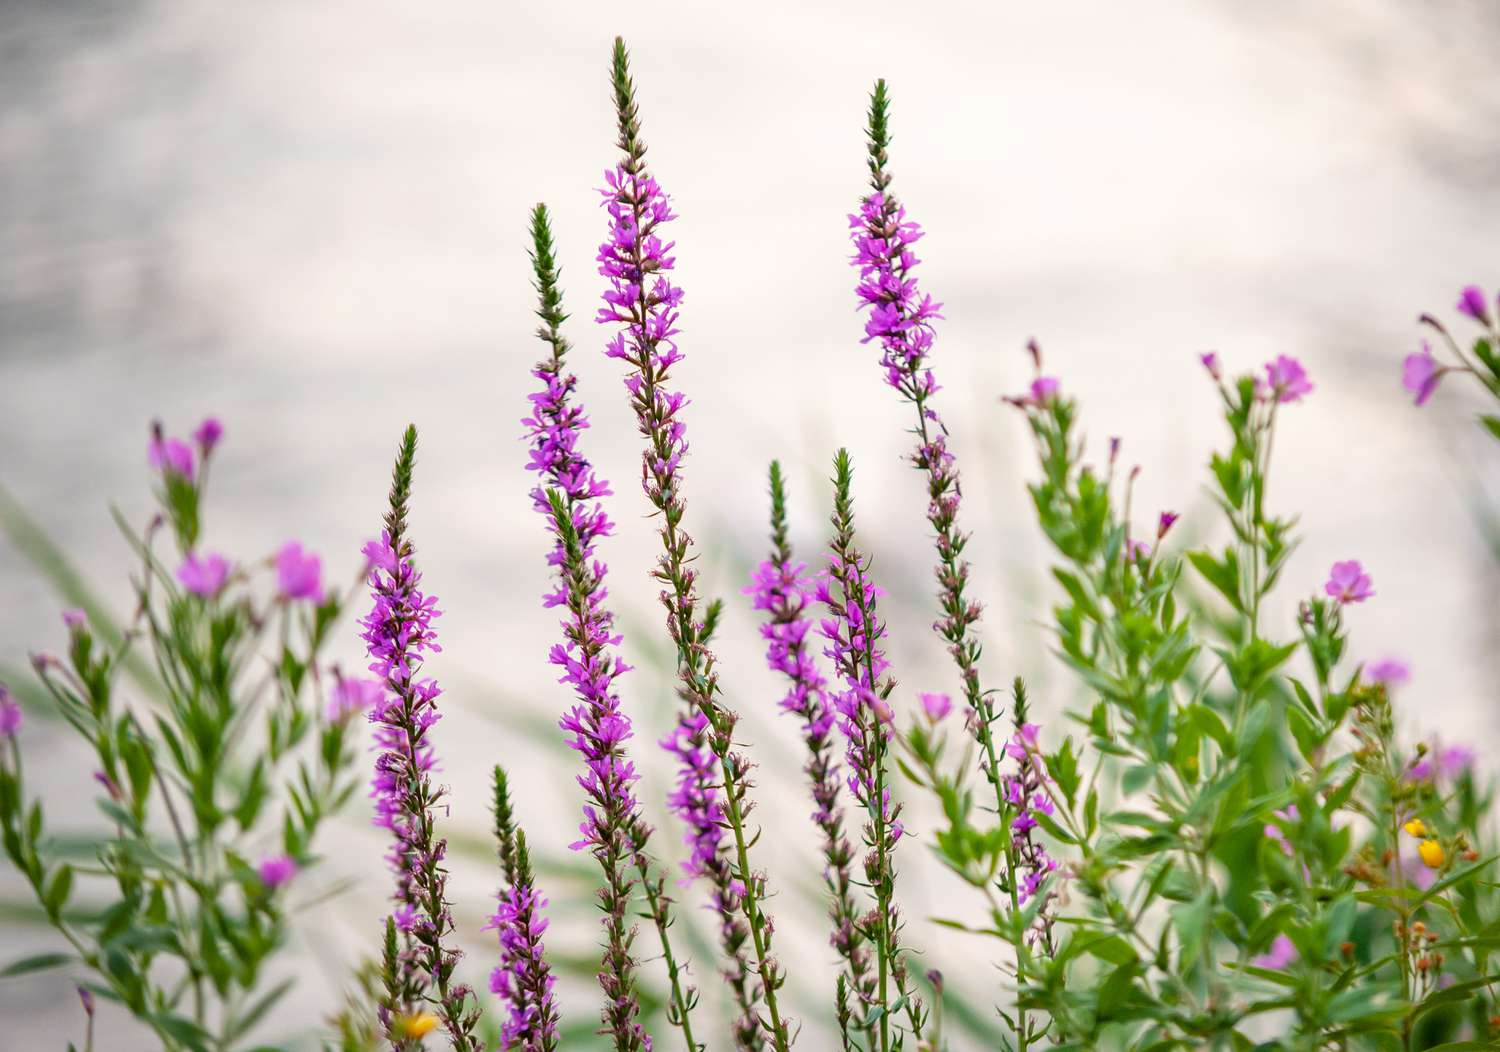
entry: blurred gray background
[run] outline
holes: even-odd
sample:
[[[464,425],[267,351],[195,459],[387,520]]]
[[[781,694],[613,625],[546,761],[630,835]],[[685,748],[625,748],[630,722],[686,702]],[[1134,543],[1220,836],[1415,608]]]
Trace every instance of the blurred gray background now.
[[[248,561],[293,536],[309,542],[341,580],[379,524],[390,459],[406,421],[422,429],[413,526],[430,588],[442,597],[448,715],[438,734],[454,796],[455,883],[477,983],[491,966],[479,927],[494,880],[482,838],[487,765],[502,758],[521,775],[523,819],[550,858],[565,863],[579,797],[551,722],[565,698],[544,658],[556,624],[539,610],[546,537],[529,504],[520,423],[536,357],[524,222],[534,200],[554,207],[582,392],[594,417],[586,448],[615,486],[619,535],[605,545],[634,672],[624,683],[653,810],[671,775],[652,744],[672,712],[634,435],[617,364],[602,358],[593,252],[605,226],[593,189],[614,157],[606,59],[613,34],[628,35],[655,172],[675,199],[690,442],[686,490],[708,591],[730,600],[721,642],[726,684],[757,760],[781,952],[799,971],[795,1010],[819,1048],[830,983],[797,742],[739,590],[763,545],[765,463],[777,455],[790,470],[794,532],[808,556],[821,540],[832,450],[852,449],[862,534],[884,582],[902,704],[955,681],[928,627],[934,616],[921,480],[903,463],[909,413],[884,386],[854,309],[844,218],[862,192],[864,97],[876,75],[892,81],[896,189],[925,228],[923,283],[947,307],[934,358],[964,480],[989,683],[1028,675],[1051,737],[1077,690],[1048,653],[1049,576],[1023,484],[1034,472],[1024,426],[998,399],[1030,380],[1024,341],[1040,338],[1050,371],[1081,398],[1094,448],[1123,435],[1126,461],[1144,466],[1136,503],[1143,526],[1163,507],[1183,512],[1179,544],[1221,530],[1202,483],[1224,428],[1195,355],[1212,348],[1236,371],[1286,352],[1304,360],[1317,391],[1283,416],[1272,490],[1277,510],[1300,512],[1303,538],[1272,622],[1289,636],[1295,599],[1320,586],[1333,559],[1363,559],[1379,596],[1351,612],[1354,659],[1404,656],[1416,673],[1402,697],[1410,733],[1496,745],[1496,449],[1471,423],[1474,394],[1453,383],[1419,412],[1400,389],[1400,357],[1416,348],[1419,310],[1449,315],[1461,284],[1500,285],[1500,7],[1476,2],[1075,2],[1047,5],[485,3],[0,0],[0,478],[123,614],[129,561],[107,508],[142,522],[150,513],[145,441],[153,417],[180,434],[214,412],[229,431],[213,479],[207,543]],[[335,858],[303,892],[358,874],[362,889],[310,914],[289,964],[306,978],[263,1038],[294,1044],[337,1004],[348,960],[373,948],[383,880],[362,797],[329,842]],[[912,840],[902,865],[909,940],[985,1009],[997,979],[994,948],[926,924],[959,900]],[[11,669],[64,640],[57,597],[15,548],[0,541],[0,662]],[[82,1017],[65,974],[0,982],[0,1049],[58,1048],[82,1035]],[[88,759],[56,726],[32,719],[24,744],[55,828],[86,827],[92,812]],[[551,867],[556,950],[586,959],[595,938],[585,879]],[[53,942],[7,904],[0,936],[6,959]],[[148,1049],[150,1040],[111,1015],[99,1048]],[[596,1012],[592,989],[566,983],[563,1009],[574,1021]],[[953,1032],[955,1048],[990,1047],[978,1021]],[[677,829],[663,819],[659,850],[679,858]],[[6,904],[23,900],[12,872],[0,870]],[[716,998],[710,963],[698,952],[697,979]],[[359,660],[351,627],[339,656]]]

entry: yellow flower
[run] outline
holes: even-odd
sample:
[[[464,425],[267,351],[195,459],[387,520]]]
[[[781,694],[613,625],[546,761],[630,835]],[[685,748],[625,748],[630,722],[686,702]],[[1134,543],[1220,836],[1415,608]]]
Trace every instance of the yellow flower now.
[[[397,1016],[394,1022],[393,1028],[399,1037],[405,1039],[421,1039],[438,1026],[439,1020],[434,1014],[424,1011],[420,1011],[412,1014]]]
[[[1414,818],[1403,825],[1403,829],[1409,834],[1414,837],[1424,837],[1427,832],[1425,825],[1419,818]]]
[[[1442,866],[1445,860],[1445,853],[1440,843],[1433,839],[1426,839],[1419,847],[1419,854],[1424,864],[1430,868],[1436,869]]]

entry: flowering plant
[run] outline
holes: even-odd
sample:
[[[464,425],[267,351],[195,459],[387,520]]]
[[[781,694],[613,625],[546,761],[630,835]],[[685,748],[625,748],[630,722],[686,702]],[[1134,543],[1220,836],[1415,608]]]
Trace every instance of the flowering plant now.
[[[325,821],[347,803],[356,789],[354,719],[369,705],[372,683],[328,667],[322,655],[335,630],[345,596],[324,586],[321,561],[293,540],[265,560],[241,564],[203,546],[203,500],[222,426],[210,417],[188,442],[155,430],[148,449],[160,509],[142,534],[116,516],[136,559],[134,615],[121,628],[95,603],[63,613],[68,639],[65,656],[39,652],[32,658],[39,686],[19,694],[39,712],[61,717],[93,753],[96,806],[111,830],[94,842],[93,858],[74,854],[48,830],[42,804],[27,793],[23,764],[21,703],[0,683],[0,835],[6,852],[69,949],[13,963],[9,975],[66,965],[85,969],[78,989],[91,1029],[96,997],[120,1003],[150,1028],[165,1049],[216,1049],[241,1045],[295,981],[274,966],[290,925],[291,899],[310,902],[318,895],[316,838]]]
[[[71,659],[36,661],[56,708],[98,751],[103,812],[116,824],[92,874],[116,882],[120,900],[97,919],[67,912],[73,867],[54,859],[21,783],[20,710],[0,692],[0,814],[7,851],[93,978],[82,989],[122,1001],[172,1049],[234,1047],[282,989],[249,999],[285,927],[284,888],[310,865],[317,824],[349,798],[350,721],[363,711],[374,728],[373,819],[387,834],[391,908],[370,931],[381,961],[366,976],[368,1026],[345,1014],[336,1045],[555,1051],[573,1014],[619,1052],[657,1047],[931,1052],[972,1047],[947,1020],[968,1006],[934,966],[949,939],[983,962],[996,1026],[986,1046],[1010,1049],[1479,1049],[1500,1040],[1494,952],[1500,930],[1489,786],[1466,749],[1401,738],[1393,701],[1410,673],[1400,661],[1358,662],[1350,631],[1378,590],[1359,559],[1339,560],[1317,581],[1295,565],[1296,521],[1271,496],[1274,439],[1285,414],[1311,412],[1317,388],[1301,362],[1284,355],[1237,375],[1213,352],[1200,358],[1225,425],[1224,447],[1207,458],[1215,521],[1192,524],[1204,543],[1182,549],[1176,511],[1138,517],[1119,438],[1093,464],[1082,439],[1082,408],[1031,342],[1029,387],[1009,399],[1037,456],[1030,505],[1051,552],[1050,638],[1080,697],[1063,724],[1043,722],[1023,680],[985,684],[981,604],[973,593],[959,464],[944,418],[936,358],[941,306],[919,284],[921,230],[894,189],[888,86],[877,81],[867,113],[867,187],[849,218],[855,297],[885,382],[907,408],[932,545],[935,633],[952,663],[950,690],[904,691],[895,676],[882,571],[857,534],[854,456],[834,455],[825,551],[813,559],[793,553],[785,472],[770,462],[767,551],[745,590],[798,738],[834,974],[820,991],[810,962],[778,957],[776,888],[755,825],[758,775],[715,653],[722,604],[704,598],[686,499],[687,400],[672,377],[683,356],[671,200],[649,165],[626,47],[616,40],[611,66],[619,155],[599,190],[607,227],[596,258],[607,287],[597,313],[641,437],[641,490],[661,543],[650,572],[664,610],[677,707],[670,726],[642,735],[601,555],[615,494],[589,458],[549,211],[536,205],[530,229],[542,358],[524,427],[551,584],[541,603],[560,620],[546,659],[560,674],[556,724],[577,762],[577,839],[595,887],[601,951],[585,964],[600,998],[596,1012],[565,1003],[545,942],[551,903],[518,815],[520,788],[496,765],[491,803],[500,886],[490,918],[489,999],[465,978],[443,823],[465,806],[440,780],[440,686],[424,665],[441,652],[409,522],[418,438],[413,426],[402,437],[380,536],[363,549],[371,607],[360,623],[372,679],[344,679],[318,658],[343,601],[323,588],[320,562],[294,543],[275,554],[276,597],[257,603],[245,571],[198,545],[204,469],[220,429],[205,423],[194,446],[156,434],[149,452],[181,562],[171,571],[154,555],[155,526],[134,542],[143,562],[136,622],[115,636],[70,613]],[[1468,288],[1458,308],[1486,330],[1468,353],[1432,318],[1456,365],[1424,351],[1405,361],[1403,383],[1422,405],[1448,372],[1466,372],[1500,395],[1499,308]],[[694,896],[713,914],[713,954],[731,1011],[724,1021],[705,1012],[680,919]],[[902,868],[925,848],[968,890],[928,924],[903,909],[913,889]],[[677,822],[688,857],[674,886],[643,801],[655,792]],[[676,768],[671,788],[649,786],[632,757],[655,735]],[[280,643],[258,687],[244,693],[250,655],[274,622]],[[156,700],[151,722],[110,690],[122,669]],[[270,800],[287,800],[279,842],[255,855]],[[1295,618],[1277,619],[1267,598],[1288,585],[1302,594]],[[177,855],[147,828],[153,800],[176,831]],[[930,795],[937,818],[927,830],[908,817],[914,794]],[[814,989],[822,1018],[793,1019],[794,995]],[[128,664],[139,637],[151,643],[153,666]],[[175,979],[155,978],[160,957],[180,962]]]

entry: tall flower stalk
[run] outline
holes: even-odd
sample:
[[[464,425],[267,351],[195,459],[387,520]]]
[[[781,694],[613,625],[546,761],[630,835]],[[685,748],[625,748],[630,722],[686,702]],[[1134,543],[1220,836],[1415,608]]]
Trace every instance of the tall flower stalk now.
[[[913,272],[920,262],[912,247],[924,234],[889,188],[889,96],[882,78],[871,93],[867,129],[870,193],[862,199],[859,211],[849,216],[861,306],[869,310],[863,342],[879,342],[886,381],[914,409],[917,444],[909,460],[925,476],[929,501],[927,515],[933,534],[938,563],[935,572],[942,615],[935,625],[960,673],[965,701],[972,712],[967,724],[983,754],[984,773],[992,788],[997,812],[1003,822],[1010,812],[1000,773],[1000,751],[994,728],[1001,715],[990,692],[983,688],[977,666],[982,649],[975,630],[983,607],[965,594],[971,569],[963,554],[969,538],[957,525],[962,492],[957,463],[947,444],[948,430],[930,400],[939,389],[929,363],[934,334],[933,321],[941,317],[941,305],[920,291]],[[1015,885],[1017,864],[1014,848],[1006,841],[1007,884]],[[1018,1008],[1020,1052],[1028,1047],[1025,1008]],[[1024,984],[1024,951],[1017,945],[1017,979]]]
[[[491,990],[505,1001],[508,1012],[501,1028],[501,1048],[518,1052],[553,1052],[558,1048],[558,1014],[554,991],[555,979],[546,960],[542,937],[549,923],[543,914],[549,902],[536,888],[524,831],[517,826],[510,801],[506,772],[497,764],[493,773],[495,835],[503,879],[495,913],[488,925],[498,933],[501,960],[491,975]]]
[[[547,607],[565,606],[564,642],[551,647],[550,660],[564,671],[562,680],[573,688],[577,702],[559,721],[572,747],[584,757],[586,772],[577,779],[588,799],[576,849],[591,851],[605,880],[598,893],[607,935],[599,981],[607,999],[602,1020],[618,1051],[650,1048],[650,1040],[638,1020],[637,962],[632,950],[636,929],[625,922],[638,882],[658,933],[671,988],[670,1020],[681,1029],[689,1052],[697,1052],[689,1015],[696,993],[687,987],[670,940],[671,901],[664,891],[665,880],[647,854],[650,826],[644,821],[633,787],[639,776],[627,755],[626,743],[634,732],[613,683],[628,668],[616,653],[621,638],[613,629],[613,615],[604,604],[606,566],[595,554],[596,541],[613,530],[600,499],[612,492],[577,446],[589,420],[572,395],[578,381],[564,366],[569,345],[560,330],[565,317],[549,218],[545,206],[538,204],[532,214],[532,260],[538,296],[539,338],[549,347],[549,356],[532,370],[542,389],[531,395],[532,415],[525,419],[532,454],[528,468],[542,477],[532,492],[534,507],[546,517],[556,542],[547,560],[556,570],[555,589],[543,599]]]
[[[674,264],[670,244],[662,241],[658,229],[674,217],[667,198],[647,168],[625,44],[616,38],[613,57],[613,80],[622,160],[606,176],[607,185],[601,192],[611,220],[609,236],[597,254],[601,272],[610,282],[597,320],[620,326],[605,352],[632,367],[625,383],[647,448],[643,454],[641,486],[660,518],[663,549],[653,576],[662,584],[669,633],[677,649],[680,692],[690,710],[704,718],[704,741],[719,767],[720,807],[733,842],[731,872],[738,895],[737,909],[748,928],[765,1005],[760,1023],[777,1052],[785,1052],[793,1043],[789,1024],[776,996],[786,977],[771,951],[772,920],[764,911],[765,875],[751,868],[749,849],[753,836],[747,829],[751,765],[732,745],[737,714],[720,701],[714,655],[707,643],[708,618],[699,614],[691,540],[681,526],[685,507],[681,492],[680,464],[687,451],[685,425],[679,415],[686,396],[667,387],[670,369],[682,356],[674,340],[682,293],[666,276]]]
[[[389,989],[381,1018],[394,1047],[410,1047],[408,1016],[418,1008],[417,998],[434,1005],[455,1050],[479,1052],[483,1045],[475,1030],[480,1015],[465,984],[452,982],[460,952],[449,944],[454,925],[446,893],[445,840],[436,834],[435,813],[447,790],[433,782],[434,751],[427,735],[440,718],[436,703],[441,691],[435,679],[421,676],[424,654],[440,650],[431,623],[439,613],[435,597],[423,594],[406,523],[417,440],[416,427],[408,426],[397,458],[383,536],[365,546],[373,606],[361,623],[372,672],[386,685],[384,695],[372,711],[378,749],[374,787],[377,821],[391,829],[397,842],[390,858],[397,876],[397,908],[389,929],[399,928],[406,937],[401,993]]]
[[[829,892],[830,943],[839,953],[844,981],[864,999],[873,998],[869,948],[859,924],[860,918],[854,895],[853,851],[844,828],[840,794],[840,771],[834,752],[835,714],[807,637],[815,622],[809,613],[816,593],[816,583],[804,563],[795,560],[788,535],[785,488],[779,462],[772,461],[769,472],[771,550],[767,558],[760,563],[746,592],[754,597],[754,609],[766,612],[760,632],[766,641],[768,667],[784,676],[790,686],[779,707],[799,719],[807,756],[804,769],[815,807],[811,818],[821,834],[825,884]],[[866,1027],[867,1038],[874,1032]]]
[[[913,1037],[920,1041],[925,1017],[922,1001],[914,993],[900,941],[902,924],[895,898],[894,851],[903,834],[900,803],[893,799],[888,780],[894,718],[889,699],[895,684],[888,674],[890,665],[880,644],[886,632],[876,609],[880,590],[870,576],[870,561],[855,545],[851,489],[852,465],[847,451],[840,449],[835,459],[835,495],[828,575],[818,584],[817,595],[830,611],[820,626],[828,645],[826,650],[845,687],[832,699],[847,746],[848,788],[867,816],[862,833],[867,850],[863,872],[876,906],[861,922],[876,954],[875,1000],[865,1004],[866,1018],[873,1016],[879,1051],[886,1052],[892,1047],[891,1016],[904,1010]],[[868,1000],[867,991],[855,991]]]

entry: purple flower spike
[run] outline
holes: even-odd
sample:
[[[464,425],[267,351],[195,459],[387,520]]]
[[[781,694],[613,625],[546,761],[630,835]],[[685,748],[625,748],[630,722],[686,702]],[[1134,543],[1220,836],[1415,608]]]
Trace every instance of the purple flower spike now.
[[[671,369],[683,358],[676,342],[683,293],[668,277],[674,268],[673,243],[663,240],[662,227],[676,218],[667,196],[647,166],[625,43],[615,39],[613,78],[621,160],[606,176],[600,202],[609,216],[609,231],[598,252],[599,271],[609,282],[596,321],[617,327],[606,345],[606,355],[629,366],[624,382],[643,440],[641,484],[649,503],[660,516],[661,550],[652,576],[660,583],[669,636],[677,652],[678,693],[685,706],[673,744],[683,762],[697,761],[696,716],[707,721],[701,741],[716,761],[715,779],[727,833],[734,843],[722,871],[740,886],[715,887],[730,978],[740,1015],[735,1034],[742,1047],[756,1048],[767,1038],[779,1052],[788,1052],[792,1039],[791,1021],[783,1016],[776,991],[787,979],[771,948],[774,923],[764,911],[765,875],[749,866],[753,837],[745,822],[753,807],[751,765],[733,746],[737,714],[721,700],[710,637],[712,620],[700,613],[692,539],[685,533],[682,465],[689,449],[681,412],[688,400],[671,386]],[[754,965],[739,966],[744,946],[730,947],[729,936],[742,921],[753,935]],[[690,784],[700,776],[695,769],[684,768],[681,778]]]
[[[1468,285],[1462,291],[1455,309],[1484,325],[1489,325],[1491,321],[1486,295],[1478,285]]]
[[[799,719],[807,757],[804,767],[815,808],[812,818],[821,833],[825,883],[829,894],[830,943],[840,955],[850,987],[866,998],[869,988],[870,953],[859,927],[860,911],[854,900],[853,851],[845,832],[840,797],[840,771],[834,756],[833,730],[836,718],[826,693],[826,684],[807,640],[814,623],[810,610],[819,587],[802,562],[794,561],[788,537],[784,487],[780,465],[773,461],[770,467],[771,523],[771,554],[759,566],[745,592],[754,597],[754,608],[766,614],[761,630],[769,667],[783,676],[789,687],[779,707]]]
[[[670,902],[646,852],[651,830],[642,817],[635,787],[639,777],[626,749],[634,730],[614,682],[629,669],[617,652],[622,637],[614,630],[614,616],[605,604],[607,565],[596,555],[596,543],[614,529],[600,501],[613,491],[580,450],[580,436],[589,424],[584,408],[574,399],[578,379],[564,367],[569,345],[560,332],[564,316],[547,210],[539,204],[532,214],[533,264],[543,325],[538,334],[551,353],[531,371],[541,387],[529,396],[532,413],[522,421],[531,450],[527,468],[540,476],[532,495],[534,508],[546,518],[555,543],[546,560],[554,570],[554,588],[543,597],[544,608],[564,607],[563,640],[552,647],[548,659],[562,671],[561,681],[571,687],[576,702],[559,720],[569,744],[582,758],[585,772],[576,778],[587,799],[574,851],[588,851],[599,864],[604,882],[599,892],[606,943],[598,979],[607,1000],[603,1020],[618,1049],[649,1049],[651,1040],[638,1021],[637,962],[630,948],[636,931],[627,921],[638,878],[666,954],[670,955]],[[690,994],[677,986],[675,976],[672,992],[676,1022],[690,1036]]]
[[[9,739],[17,736],[23,724],[23,716],[21,707],[14,697],[4,684],[0,682],[0,739]]]
[[[1420,406],[1427,401],[1438,387],[1444,371],[1438,364],[1427,341],[1423,341],[1421,351],[1406,357],[1403,363],[1403,387],[1414,396],[1415,405]]]
[[[176,571],[177,578],[187,591],[204,598],[213,598],[223,589],[229,575],[230,565],[221,554],[209,554],[202,557],[190,552]]]
[[[1040,761],[1038,725],[1025,722],[1025,696],[1018,685],[1014,718],[1020,721],[1006,747],[1006,753],[1015,763],[1017,773],[1002,775],[1001,782],[1010,817],[1011,845],[1018,870],[1011,875],[1018,905],[1024,905],[1041,892],[1047,879],[1058,870],[1059,864],[1034,837],[1034,830],[1040,825],[1037,815],[1052,816],[1055,810],[1050,793],[1050,783]],[[1029,942],[1038,943],[1049,957],[1053,953],[1051,923],[1046,907],[1056,893],[1048,889],[1042,908],[1037,913],[1037,920],[1027,937]]]
[[[506,1017],[502,1022],[500,1048],[517,1052],[553,1052],[557,1047],[558,1009],[554,993],[555,979],[547,962],[542,938],[549,924],[544,914],[549,901],[537,888],[524,833],[518,826],[511,807],[507,775],[498,765],[494,770],[494,817],[499,856],[504,882],[497,897],[497,908],[486,928],[497,931],[499,963],[491,974],[490,989],[506,1002]]]
[[[1271,396],[1278,403],[1294,403],[1313,390],[1313,386],[1300,362],[1288,356],[1282,355],[1265,365],[1267,385]]]
[[[1341,605],[1362,602],[1374,596],[1371,577],[1364,572],[1361,563],[1357,560],[1335,562],[1331,570],[1329,578],[1324,587],[1325,593],[1329,596],[1335,598]]]
[[[431,998],[457,1052],[478,1052],[481,1045],[473,1032],[478,1016],[466,1006],[472,991],[451,981],[461,952],[451,946],[453,919],[446,895],[445,842],[436,832],[436,813],[448,791],[431,780],[436,757],[428,734],[441,718],[436,704],[442,692],[435,679],[422,675],[425,656],[442,651],[431,623],[440,615],[435,597],[423,593],[406,524],[417,437],[415,427],[407,428],[396,464],[382,539],[366,544],[372,609],[360,622],[369,659],[369,670],[385,686],[378,703],[370,712],[378,754],[372,786],[376,824],[389,829],[395,842],[387,860],[396,878],[394,921],[407,938],[401,956],[402,982],[414,999]]]
[[[289,600],[310,599],[320,605],[324,599],[324,590],[321,578],[321,558],[305,550],[299,541],[288,541],[275,555],[279,594]]]
[[[257,866],[257,873],[262,883],[269,889],[277,889],[288,883],[297,875],[298,867],[295,860],[284,854],[263,859]]]

